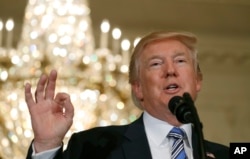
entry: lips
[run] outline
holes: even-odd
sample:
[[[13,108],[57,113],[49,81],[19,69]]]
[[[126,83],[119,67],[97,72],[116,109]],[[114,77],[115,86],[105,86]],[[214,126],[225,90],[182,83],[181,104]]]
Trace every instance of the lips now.
[[[166,86],[164,90],[168,92],[169,93],[175,93],[179,90],[180,86],[178,84],[174,83],[172,84],[170,84]]]
[[[176,84],[171,84],[167,86],[166,89],[169,90],[174,90],[180,87]]]

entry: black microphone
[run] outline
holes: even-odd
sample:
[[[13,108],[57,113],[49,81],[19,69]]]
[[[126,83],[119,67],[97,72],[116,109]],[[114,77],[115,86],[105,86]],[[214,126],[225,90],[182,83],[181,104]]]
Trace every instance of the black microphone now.
[[[197,134],[198,140],[198,147],[199,159],[205,159],[206,157],[206,152],[204,142],[204,138],[202,130],[202,125],[199,118],[196,108],[192,99],[192,98],[189,93],[185,93],[184,92],[183,97],[179,96],[174,96],[174,97],[170,99],[169,104],[168,106],[170,111],[175,115],[178,121],[185,124],[186,123],[192,123]]]
[[[170,110],[176,117],[180,122],[185,124],[186,123],[192,123],[194,122],[194,118],[192,114],[192,109],[185,99],[183,97],[179,96],[174,96],[174,97],[170,99],[169,104],[169,108]]]

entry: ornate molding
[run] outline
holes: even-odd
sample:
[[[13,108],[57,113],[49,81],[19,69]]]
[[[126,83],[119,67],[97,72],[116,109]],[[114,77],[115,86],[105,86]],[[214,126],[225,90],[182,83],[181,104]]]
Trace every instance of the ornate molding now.
[[[242,65],[250,65],[250,50],[240,50],[242,51],[236,50],[228,50],[204,49],[205,50],[200,50],[198,54],[198,57],[201,63],[205,63],[209,62],[210,63],[215,63],[226,64],[224,63],[230,64],[234,64],[239,66]]]

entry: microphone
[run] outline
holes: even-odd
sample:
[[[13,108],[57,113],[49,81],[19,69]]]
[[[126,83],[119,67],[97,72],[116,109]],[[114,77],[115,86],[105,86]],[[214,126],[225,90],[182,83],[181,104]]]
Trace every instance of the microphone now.
[[[206,157],[206,152],[204,142],[204,138],[202,130],[202,125],[199,118],[196,108],[192,99],[189,93],[185,93],[184,92],[183,97],[179,96],[174,96],[174,97],[170,99],[169,104],[168,106],[170,111],[175,115],[178,121],[184,124],[187,123],[192,123],[197,134],[198,140],[198,147],[199,159],[205,159]]]
[[[190,106],[184,98],[180,96],[174,96],[174,97],[170,99],[169,104],[169,108],[171,112],[175,115],[179,122],[180,120],[180,122],[185,124],[188,123],[192,123],[194,122],[194,118],[192,114],[192,110]]]

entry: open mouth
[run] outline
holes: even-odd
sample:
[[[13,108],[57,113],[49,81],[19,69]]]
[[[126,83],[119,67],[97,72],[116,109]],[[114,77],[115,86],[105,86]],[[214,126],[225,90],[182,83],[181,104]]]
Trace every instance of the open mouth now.
[[[171,84],[169,85],[165,88],[165,89],[170,91],[178,89],[180,87],[176,84]]]

